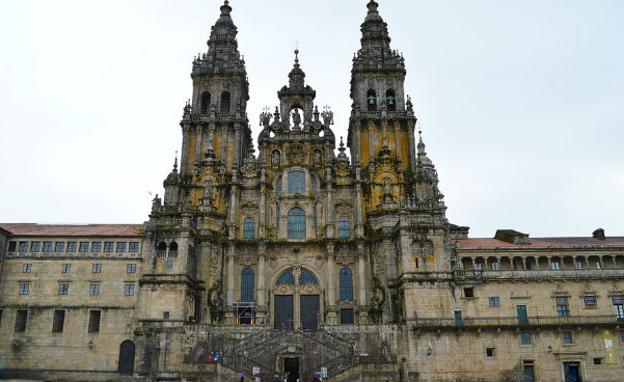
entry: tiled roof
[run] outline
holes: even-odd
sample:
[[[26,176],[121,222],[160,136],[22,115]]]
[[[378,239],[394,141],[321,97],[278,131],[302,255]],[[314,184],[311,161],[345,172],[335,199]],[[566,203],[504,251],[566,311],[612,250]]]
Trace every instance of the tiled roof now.
[[[56,225],[25,223],[0,223],[0,228],[4,229],[14,236],[106,236],[129,237],[139,236],[143,225],[131,224],[100,224],[78,225]]]
[[[516,248],[520,249],[535,248],[592,248],[601,247],[605,248],[614,247],[624,247],[624,237],[608,237],[604,240],[599,240],[592,237],[558,237],[554,238],[529,238],[527,243],[518,244],[514,244],[495,239],[487,238],[462,239],[457,241],[461,249],[489,249],[502,248],[509,249]]]

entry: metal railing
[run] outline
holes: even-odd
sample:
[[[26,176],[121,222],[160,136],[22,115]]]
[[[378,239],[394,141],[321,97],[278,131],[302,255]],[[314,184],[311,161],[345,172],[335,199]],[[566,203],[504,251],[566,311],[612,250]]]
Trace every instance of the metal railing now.
[[[586,316],[534,316],[525,318],[513,317],[483,317],[475,318],[467,317],[457,320],[454,318],[419,318],[408,321],[415,329],[472,328],[488,328],[486,327],[498,328],[511,327],[509,328],[524,327],[571,326],[620,325],[624,325],[624,317],[618,317],[615,315],[588,315]]]

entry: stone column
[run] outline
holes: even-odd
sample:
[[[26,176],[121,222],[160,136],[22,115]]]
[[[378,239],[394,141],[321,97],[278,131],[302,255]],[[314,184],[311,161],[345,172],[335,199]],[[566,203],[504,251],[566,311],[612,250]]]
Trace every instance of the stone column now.
[[[226,302],[228,307],[232,306],[234,302],[235,266],[235,249],[234,245],[230,245],[228,249],[227,258],[228,263],[227,264],[227,287]]]
[[[227,154],[228,140],[229,142],[228,135],[228,130],[226,125],[222,123],[221,130],[221,160],[224,164],[227,170]]]
[[[331,239],[335,237],[335,224],[333,200],[332,183],[331,169],[328,169],[326,178],[327,180],[327,194],[326,192],[327,199],[326,212],[325,216],[326,230],[326,237]]]
[[[410,165],[412,170],[416,169],[417,160],[415,150],[415,139],[414,135],[415,125],[411,126],[410,127],[411,123],[408,122],[408,127],[407,131],[409,142],[409,155]]]
[[[337,324],[336,290],[335,285],[335,259],[334,244],[327,244],[327,271],[326,275],[327,279],[327,313],[326,324],[333,325]]]
[[[260,189],[259,205],[258,224],[258,238],[262,239],[266,238],[266,224],[267,226],[266,218],[266,202],[267,198],[266,191],[266,171],[264,168],[261,170]]]
[[[351,147],[351,154],[353,161],[353,163],[359,163],[360,159],[360,123],[356,122],[354,126],[354,133],[352,138]]]
[[[195,161],[196,163],[200,161],[201,159],[201,151],[202,147],[203,131],[204,127],[201,125],[197,125],[196,128],[196,134]]]
[[[233,167],[240,168],[242,163],[243,158],[241,158],[241,141],[240,143],[241,137],[240,139],[241,133],[241,125],[238,123],[236,123],[234,129],[235,127],[235,133],[234,152],[234,156]]]
[[[185,123],[182,128],[183,134],[182,151],[181,155],[180,172],[182,176],[186,175],[188,172],[188,146],[189,136],[191,128],[191,124]]]
[[[372,162],[376,155],[375,148],[376,150],[376,137],[377,127],[375,123],[369,121],[368,123],[369,139],[369,163]]]
[[[364,252],[360,252],[358,255],[358,291],[359,289],[358,297],[358,301],[359,305],[366,305],[366,291],[365,284],[366,286],[365,260],[364,256],[365,256]]]

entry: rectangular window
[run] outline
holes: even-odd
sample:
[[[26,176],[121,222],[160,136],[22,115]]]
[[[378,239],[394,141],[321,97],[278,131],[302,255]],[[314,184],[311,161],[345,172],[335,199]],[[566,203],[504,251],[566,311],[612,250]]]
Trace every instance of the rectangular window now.
[[[94,253],[100,253],[102,250],[102,242],[92,242],[91,245],[91,252]]]
[[[79,244],[79,251],[80,253],[84,253],[88,252],[89,248],[89,242],[83,241],[82,240]]]
[[[116,252],[119,253],[125,253],[126,251],[126,242],[117,242],[116,245]]]
[[[24,253],[28,251],[28,242],[26,241],[20,241],[19,244],[19,252]]]
[[[464,288],[464,297],[467,298],[473,298],[474,296],[474,289],[472,288]]]
[[[41,243],[38,241],[32,241],[30,245],[30,252],[34,252],[36,253],[40,252],[41,247]]]
[[[486,348],[486,356],[489,357],[494,357],[495,355],[495,348],[491,347],[492,348]]]
[[[64,273],[69,273],[71,270],[71,264],[62,264],[61,268],[61,272]]]
[[[10,243],[9,241],[8,252],[15,252],[17,248],[17,242],[13,241],[11,241]]]
[[[568,331],[563,331],[562,334],[562,343],[565,345],[572,345],[573,343],[573,336],[572,331]]]
[[[102,264],[92,264],[92,273],[101,273],[102,268]]]
[[[23,282],[19,284],[19,294],[22,295],[28,295],[29,293],[29,282]]]
[[[594,358],[593,359],[593,364],[596,365],[602,365],[603,358],[601,357],[596,357]]]
[[[23,273],[30,273],[32,268],[32,265],[28,263],[24,263],[22,267]]]
[[[53,244],[52,241],[44,241],[43,244],[43,251],[44,253],[48,253],[52,252],[52,248]]]
[[[89,313],[88,329],[88,333],[99,333],[100,330],[101,312],[100,310],[91,310]]]
[[[15,326],[15,332],[25,332],[27,323],[28,312],[29,311],[20,309],[21,310],[17,310]]]
[[[64,252],[65,244],[65,242],[63,241],[57,241],[56,243],[55,241],[54,252],[59,253],[60,253]]]
[[[168,311],[164,311],[163,314],[163,319],[165,320],[169,320],[170,318],[170,312]]]
[[[92,296],[99,296],[100,294],[100,283],[90,283],[89,288],[89,295]]]
[[[560,270],[561,268],[561,264],[559,260],[552,260],[550,265],[550,269],[553,270]]]
[[[340,309],[340,323],[344,325],[345,324],[354,324],[354,314],[353,309]]]
[[[613,301],[614,309],[616,316],[617,320],[624,320],[624,296],[613,296],[612,301]]]
[[[109,253],[113,252],[113,247],[114,243],[112,242],[104,242],[104,252]]]
[[[59,333],[63,332],[64,325],[65,311],[66,310],[55,310],[54,312],[53,321],[52,332],[55,333]]]
[[[569,315],[569,310],[568,301],[567,297],[556,297],[556,305],[557,315],[560,317],[568,317]]]
[[[491,296],[493,297],[489,297],[489,306],[492,307],[500,307],[500,297],[498,296]]]
[[[531,345],[532,341],[530,332],[522,332],[521,335],[521,344],[524,345]]]
[[[132,283],[126,283],[124,287],[124,295],[127,296],[134,296],[135,290],[135,285]]]
[[[583,299],[585,299],[584,300],[585,307],[591,308],[596,307],[597,304],[597,300],[595,294],[586,294]]]
[[[72,253],[76,252],[76,250],[77,242],[73,241],[69,241],[68,243],[67,241],[67,251],[68,253]]]
[[[69,283],[64,282],[60,282],[58,286],[58,295],[68,295],[69,291]]]
[[[137,264],[127,264],[127,273],[136,273]]]
[[[523,381],[526,382],[534,382],[536,381],[535,374],[534,364],[533,360],[526,360],[524,361],[523,362]]]
[[[129,242],[129,252],[132,253],[138,253],[139,251],[139,242]]]

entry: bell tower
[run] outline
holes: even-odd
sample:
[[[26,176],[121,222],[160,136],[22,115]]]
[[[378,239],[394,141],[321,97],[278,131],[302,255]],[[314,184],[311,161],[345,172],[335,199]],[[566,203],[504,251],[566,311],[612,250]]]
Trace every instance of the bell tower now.
[[[404,91],[404,83],[406,72],[404,58],[395,50],[391,49],[387,25],[379,14],[377,1],[371,0],[367,5],[368,13],[361,27],[362,36],[360,50],[354,55],[351,82],[352,111],[350,121],[348,143],[353,161],[364,170],[379,169],[380,160],[391,164],[393,174],[380,172],[371,179],[371,197],[368,202],[368,209],[377,209],[384,201],[396,203],[408,190],[404,190],[402,185],[406,174],[414,170],[416,165],[415,142],[414,132],[416,123],[411,103]]]

